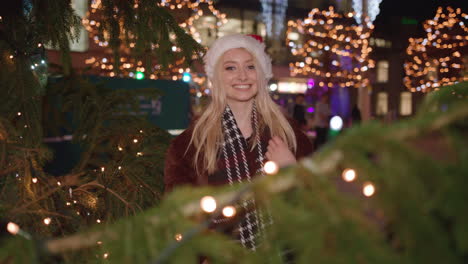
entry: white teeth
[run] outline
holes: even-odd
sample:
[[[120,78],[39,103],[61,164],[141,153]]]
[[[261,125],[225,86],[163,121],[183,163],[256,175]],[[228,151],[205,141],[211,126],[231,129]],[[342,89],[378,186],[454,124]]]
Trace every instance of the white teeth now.
[[[241,89],[247,89],[251,87],[251,85],[233,85],[234,88]]]

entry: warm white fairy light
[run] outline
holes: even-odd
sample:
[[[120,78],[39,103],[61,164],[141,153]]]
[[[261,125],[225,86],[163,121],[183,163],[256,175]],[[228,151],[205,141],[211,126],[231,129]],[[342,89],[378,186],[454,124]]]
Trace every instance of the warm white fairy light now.
[[[107,259],[109,255],[109,253],[104,253],[103,256],[104,259]]]
[[[468,81],[468,75],[462,73],[466,72],[463,54],[468,45],[468,29],[465,24],[468,18],[467,14],[462,12],[460,8],[454,9],[450,7],[445,8],[439,7],[434,18],[422,23],[427,35],[423,38],[410,38],[408,47],[406,51],[408,58],[404,65],[406,75],[403,80],[405,86],[412,92],[430,92],[435,90],[439,90],[441,86],[451,85],[463,81]]]
[[[200,201],[200,205],[203,211],[208,212],[206,213],[211,213],[215,211],[217,206],[216,201],[212,196],[204,196]]]
[[[369,182],[365,182],[367,183],[364,183],[363,188],[363,194],[367,197],[368,197],[372,196],[375,192],[375,188],[373,184]]]
[[[121,151],[123,151],[123,148],[119,146],[118,145],[118,150]]]
[[[12,222],[9,222],[7,225],[7,229],[11,234],[16,235],[19,231],[20,229],[18,225]]]
[[[236,214],[236,210],[235,207],[231,206],[227,206],[223,208],[222,213],[225,217],[231,217],[235,215]]]
[[[66,202],[67,207],[68,206],[71,206],[71,203],[70,202]]]
[[[143,153],[141,152],[137,152],[137,154],[135,155],[139,156],[143,156]]]
[[[135,143],[138,143],[138,139],[133,139],[134,144]]]
[[[118,166],[118,170],[121,170],[122,168],[122,166]]]
[[[347,182],[351,182],[355,180],[356,178],[356,173],[354,169],[345,169],[342,174],[342,176],[343,180]]]
[[[104,172],[105,171],[105,167],[101,167],[101,172]]]
[[[23,114],[20,112],[18,112],[17,115],[20,116]]]
[[[99,219],[96,220],[97,223],[101,223],[101,220]]]
[[[32,177],[32,182],[35,183],[39,182],[38,181],[38,179],[34,177],[33,179]]]
[[[356,25],[351,15],[342,15],[335,12],[332,6],[327,10],[313,9],[304,20],[288,21],[288,26],[286,44],[290,48],[291,52],[298,60],[289,64],[290,71],[292,76],[303,75],[314,78],[321,87],[333,88],[334,87],[361,87],[370,81],[367,77],[369,68],[373,68],[375,64],[373,60],[369,59],[369,55],[372,50],[368,40],[374,27],[371,23],[367,26]],[[328,63],[320,57],[325,55],[329,58],[337,57],[340,60],[332,60]],[[299,35],[303,37],[303,41],[299,42],[295,35]]]
[[[271,161],[267,161],[264,165],[263,169],[265,173],[270,174],[276,174],[278,172],[279,168],[277,164],[275,162]]]
[[[97,243],[96,241],[97,245],[102,245],[102,241],[97,241]]]
[[[160,64],[153,65],[149,68],[144,67],[141,62],[134,58],[122,56],[118,69],[113,68],[115,63],[110,59],[103,60],[94,58],[94,57],[86,59],[86,63],[95,69],[99,69],[102,75],[113,77],[117,76],[122,77],[133,77],[135,72],[145,70],[148,72],[147,76],[151,79],[170,79],[176,76],[176,80],[182,78],[181,73],[178,72],[182,67],[185,62],[184,58],[179,59],[174,63],[169,65],[168,70],[163,70]],[[178,25],[185,29],[197,42],[201,43],[200,34],[195,27],[195,22],[204,16],[215,16],[217,22],[216,27],[220,27],[227,22],[226,14],[222,13],[214,7],[214,1],[210,0],[198,0],[194,1],[188,0],[167,0],[163,1],[154,1],[155,5],[167,8],[171,12],[176,12],[181,15],[186,14],[190,17],[186,20]],[[103,24],[100,21],[102,14],[102,0],[93,0],[90,6],[90,10],[82,21],[84,26],[90,33],[91,39],[98,45],[102,47],[107,47],[109,43],[107,39],[101,39],[101,36],[110,36],[108,32],[101,33]],[[124,43],[128,47],[133,50],[136,46],[133,32],[121,32],[121,36],[125,36],[129,39],[129,43]],[[150,49],[155,49],[159,48],[159,44],[153,43]],[[176,43],[175,34],[171,34],[170,40]],[[114,10],[115,17],[119,19],[119,10]],[[205,10],[201,5],[207,5],[209,13],[206,14]],[[174,52],[181,52],[180,47],[175,47]],[[120,19],[119,23],[123,26],[124,20]],[[193,81],[202,84],[198,82],[200,78]],[[134,8],[139,5],[133,5]]]
[[[183,238],[182,234],[179,233],[175,235],[174,238],[176,241],[180,242]]]
[[[51,222],[51,218],[49,217],[45,218],[44,217],[43,221],[45,225],[49,225]]]

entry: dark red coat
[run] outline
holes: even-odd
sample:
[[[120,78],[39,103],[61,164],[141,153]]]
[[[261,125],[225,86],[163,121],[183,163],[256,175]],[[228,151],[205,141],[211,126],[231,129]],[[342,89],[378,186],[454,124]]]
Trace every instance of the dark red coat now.
[[[173,139],[167,152],[165,164],[164,180],[166,192],[171,191],[174,187],[182,185],[195,185],[193,186],[209,184],[214,185],[227,184],[228,182],[227,178],[221,174],[216,172],[212,175],[203,175],[203,177],[197,177],[195,169],[193,165],[193,158],[195,154],[195,149],[191,145],[187,152],[187,147],[190,141],[193,131],[193,126],[190,126],[187,130],[177,137]],[[313,152],[313,147],[310,141],[303,132],[299,129],[295,123],[290,122],[295,134],[297,142],[297,150],[295,155],[297,160],[309,155]],[[245,153],[248,163],[249,163],[250,175],[255,175],[255,173],[258,169],[258,164],[255,162],[257,154],[257,149],[250,151],[250,149]],[[271,137],[268,131],[263,133],[261,138],[263,155],[266,153],[268,142]],[[221,159],[217,162],[222,162]]]

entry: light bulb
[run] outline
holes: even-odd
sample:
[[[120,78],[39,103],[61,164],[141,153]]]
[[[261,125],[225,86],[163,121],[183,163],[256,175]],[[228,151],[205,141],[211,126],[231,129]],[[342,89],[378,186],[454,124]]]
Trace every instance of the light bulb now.
[[[331,118],[330,123],[330,128],[333,130],[338,131],[342,129],[343,123],[342,118],[338,116],[335,116]]]
[[[208,213],[214,212],[216,209],[216,201],[213,197],[209,196],[204,196],[200,201],[200,205],[203,211],[207,212]]]
[[[272,161],[267,161],[269,162],[266,162],[263,168],[264,172],[271,175],[271,174],[275,174],[277,173],[279,169],[277,164],[276,163]]]
[[[345,169],[342,174],[342,178],[347,182],[351,182],[355,180],[356,178],[356,174],[355,170],[351,169]]]
[[[367,197],[368,197],[372,196],[375,192],[375,188],[373,184],[369,182],[366,182],[363,187],[363,194]]]
[[[174,237],[176,241],[180,242],[183,238],[182,234],[179,234],[179,233],[174,236]]]
[[[49,225],[51,222],[51,218],[47,217],[48,218],[44,218],[43,221],[45,225]]]
[[[223,208],[222,213],[225,217],[231,217],[235,215],[236,214],[236,210],[235,207],[231,206],[227,206]]]
[[[19,226],[16,224],[12,222],[9,222],[7,225],[7,229],[11,234],[16,235],[19,231]]]

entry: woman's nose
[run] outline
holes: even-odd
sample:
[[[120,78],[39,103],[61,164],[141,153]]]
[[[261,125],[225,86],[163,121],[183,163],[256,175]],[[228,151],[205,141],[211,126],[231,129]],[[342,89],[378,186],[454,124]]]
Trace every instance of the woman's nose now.
[[[238,73],[238,76],[240,80],[245,80],[247,79],[247,75],[246,70],[241,68]]]

